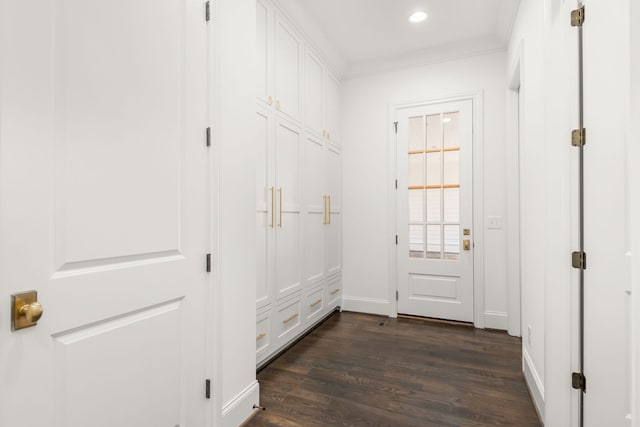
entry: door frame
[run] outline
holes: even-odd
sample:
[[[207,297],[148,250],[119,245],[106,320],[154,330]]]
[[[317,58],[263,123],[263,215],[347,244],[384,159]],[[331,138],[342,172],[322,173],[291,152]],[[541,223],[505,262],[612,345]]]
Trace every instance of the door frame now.
[[[387,175],[388,225],[387,223],[389,247],[388,258],[389,266],[388,295],[390,303],[389,317],[398,317],[398,303],[396,299],[396,293],[398,289],[397,272],[397,247],[395,241],[395,237],[397,233],[397,201],[395,183],[397,175],[397,158],[396,135],[393,124],[396,120],[398,111],[409,108],[459,101],[472,101],[472,148],[473,185],[472,194],[473,218],[472,227],[474,231],[473,276],[474,327],[483,329],[485,325],[484,282],[484,207],[483,138],[484,134],[483,91],[478,90],[434,98],[423,98],[416,100],[402,101],[389,104],[388,113],[387,161],[388,159]]]

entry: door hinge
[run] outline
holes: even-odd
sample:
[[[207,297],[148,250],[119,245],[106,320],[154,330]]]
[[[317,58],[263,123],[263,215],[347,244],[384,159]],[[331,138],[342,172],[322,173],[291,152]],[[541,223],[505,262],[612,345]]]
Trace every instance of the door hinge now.
[[[396,301],[400,300],[399,299],[399,293],[400,292],[396,291]]]
[[[209,273],[211,272],[211,253],[207,253],[209,254],[206,254],[206,272]]]
[[[396,235],[395,238],[395,244],[398,245],[398,235]]]
[[[586,143],[586,129],[584,128],[579,128],[581,129],[576,129],[572,131],[572,146],[579,147],[583,147]]]
[[[572,373],[572,388],[586,392],[586,378],[583,373]]]
[[[585,18],[585,10],[584,6],[581,7],[577,9],[571,11],[571,26],[574,27],[580,27],[583,25]]]
[[[394,130],[397,135],[398,131],[398,122],[396,122],[398,121],[394,122]]]
[[[585,270],[586,268],[586,253],[577,251],[572,253],[572,266],[573,268]]]
[[[206,399],[210,399],[211,397],[211,381],[210,379],[206,379],[205,382],[205,397]]]
[[[209,147],[211,146],[211,129],[212,128],[208,127],[206,129],[206,146]]]
[[[205,4],[205,19],[207,22],[210,21],[211,17],[211,14],[210,1],[207,1]]]
[[[398,187],[398,181],[396,178],[395,183],[395,189],[399,188]]]

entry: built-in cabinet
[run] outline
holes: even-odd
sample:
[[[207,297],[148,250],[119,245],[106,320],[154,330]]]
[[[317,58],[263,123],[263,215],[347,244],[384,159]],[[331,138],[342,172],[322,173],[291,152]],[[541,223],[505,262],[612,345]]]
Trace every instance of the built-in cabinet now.
[[[329,69],[326,63],[309,45],[293,24],[268,0],[256,0],[257,57],[256,72],[257,101],[256,108],[257,134],[255,148],[257,154],[256,221],[257,240],[256,363],[260,364],[286,346],[339,305],[341,300],[342,246],[341,219],[341,155],[339,126],[340,81]]]

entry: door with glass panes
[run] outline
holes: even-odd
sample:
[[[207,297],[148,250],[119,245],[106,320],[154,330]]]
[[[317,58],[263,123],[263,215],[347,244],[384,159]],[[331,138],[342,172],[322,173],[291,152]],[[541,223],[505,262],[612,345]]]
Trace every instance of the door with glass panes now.
[[[472,100],[460,101],[416,106],[398,110],[397,151],[398,186],[397,191],[397,253],[398,313],[450,320],[473,322],[473,254],[472,205]]]

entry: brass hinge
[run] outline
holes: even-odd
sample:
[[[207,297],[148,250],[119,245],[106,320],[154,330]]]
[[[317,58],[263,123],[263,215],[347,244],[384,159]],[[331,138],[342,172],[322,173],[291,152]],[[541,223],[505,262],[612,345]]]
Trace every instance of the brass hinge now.
[[[586,377],[581,373],[572,373],[572,388],[586,392]]]
[[[398,235],[396,235],[395,238],[395,244],[398,245]]]
[[[574,27],[580,27],[583,25],[585,18],[585,10],[584,6],[580,7],[581,8],[576,9],[571,12],[571,26]]]
[[[206,379],[205,382],[205,397],[206,399],[210,399],[211,397],[211,383],[210,379]]]
[[[572,131],[572,146],[579,147],[583,147],[586,143],[586,129],[584,128],[579,128],[581,129],[576,129]]]
[[[394,130],[397,135],[398,129],[398,122],[396,122],[398,121],[394,122]]]
[[[396,301],[400,300],[399,299],[399,293],[400,292],[396,291]]]
[[[207,22],[210,21],[211,17],[210,6],[210,1],[207,1],[205,4],[205,19]]]
[[[211,272],[211,253],[207,253],[209,254],[206,254],[206,272],[209,273]]]
[[[212,128],[208,127],[206,129],[206,145],[207,147],[211,146],[211,129]]]
[[[398,187],[398,181],[396,178],[395,183],[395,189],[399,188]]]
[[[585,270],[586,268],[586,253],[577,251],[572,253],[572,264],[573,268]]]

